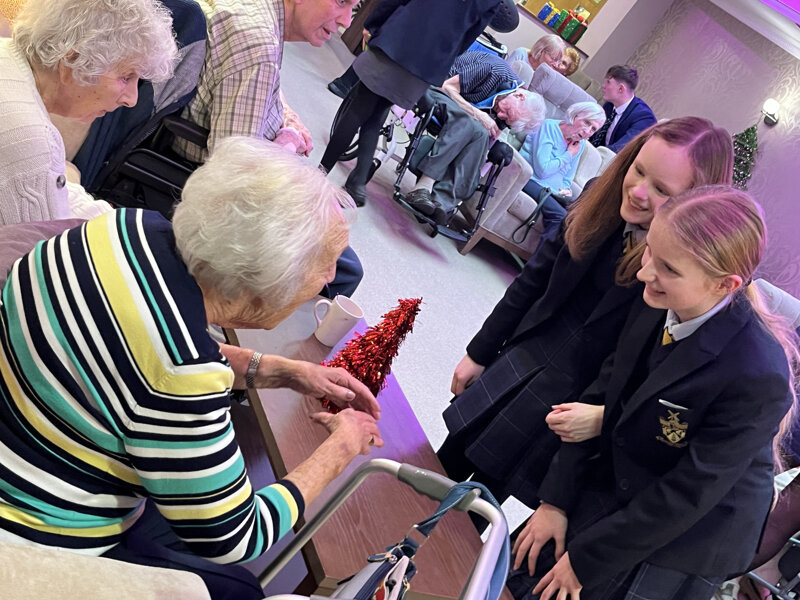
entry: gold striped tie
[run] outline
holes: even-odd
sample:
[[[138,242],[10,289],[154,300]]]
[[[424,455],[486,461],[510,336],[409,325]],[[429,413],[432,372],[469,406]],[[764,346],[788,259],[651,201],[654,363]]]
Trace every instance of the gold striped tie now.
[[[665,327],[663,331],[662,339],[661,342],[662,346],[665,346],[670,344],[674,342],[675,341],[673,336],[669,333],[668,329]]]

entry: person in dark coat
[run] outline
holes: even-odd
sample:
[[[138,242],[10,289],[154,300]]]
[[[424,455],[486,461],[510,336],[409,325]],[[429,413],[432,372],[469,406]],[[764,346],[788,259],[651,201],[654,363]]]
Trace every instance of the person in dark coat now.
[[[608,70],[602,86],[604,103],[603,108],[606,114],[606,121],[600,129],[590,138],[590,142],[596,147],[605,146],[617,153],[628,143],[644,130],[657,122],[654,113],[644,101],[633,94],[638,84],[638,73],[636,69],[628,65],[615,65]]]
[[[728,575],[746,570],[755,553],[773,497],[773,440],[793,401],[798,353],[796,335],[789,322],[769,312],[751,279],[767,244],[762,210],[746,193],[729,186],[703,186],[670,199],[658,210],[646,238],[647,246],[637,278],[646,285],[623,328],[617,350],[581,400],[605,406],[601,435],[579,444],[567,443],[560,448],[541,487],[542,503],[517,538],[515,564],[508,583],[516,598],[550,598],[557,593],[590,600],[621,598],[707,600]],[[539,550],[552,539],[556,555]]]
[[[697,185],[731,182],[733,154],[731,135],[704,118],[683,117],[655,125],[631,142],[572,206],[561,228],[553,231],[543,242],[467,347],[467,354],[455,369],[451,390],[456,396],[443,414],[449,434],[437,454],[450,478],[461,480],[472,474],[502,500],[511,495],[532,507],[538,503],[538,486],[560,442],[544,420],[554,406],[564,409],[578,428],[582,422],[595,422],[598,408],[575,402],[587,386],[596,378],[603,360],[612,352],[633,301],[641,292],[635,278],[644,248],[643,239],[656,208],[672,195]]]
[[[359,139],[357,164],[348,177],[345,188],[359,206],[366,202],[366,184],[369,168],[376,148],[380,129],[393,103],[410,110],[431,85],[438,86],[442,84],[456,56],[464,52],[491,20],[501,4],[500,0],[382,0],[364,23],[371,36],[367,50],[359,55],[353,66],[360,80],[350,91],[344,101],[347,105],[334,130],[320,164],[325,171],[330,171],[358,131]]]

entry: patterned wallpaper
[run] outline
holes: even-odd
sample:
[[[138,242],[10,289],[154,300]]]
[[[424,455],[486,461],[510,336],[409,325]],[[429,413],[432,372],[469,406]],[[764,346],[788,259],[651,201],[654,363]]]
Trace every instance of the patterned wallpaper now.
[[[635,51],[629,62],[639,68],[640,80],[637,92],[653,109],[658,118],[670,118],[685,115],[703,116],[726,128],[733,134],[741,131],[759,120],[761,106],[766,98],[773,97],[781,103],[779,124],[768,128],[762,121],[758,128],[759,150],[748,189],[762,205],[766,214],[769,236],[768,251],[758,275],[800,298],[800,115],[800,61],[706,0],[676,0],[653,31],[649,40]]]

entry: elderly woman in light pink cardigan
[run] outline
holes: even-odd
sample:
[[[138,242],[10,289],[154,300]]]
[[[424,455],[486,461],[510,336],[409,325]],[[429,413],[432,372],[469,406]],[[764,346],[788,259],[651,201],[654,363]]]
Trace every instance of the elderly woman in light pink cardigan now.
[[[94,0],[28,0],[12,22],[12,39],[0,39],[0,148],[0,225],[74,217],[90,218],[112,209],[107,202],[97,201],[80,186],[67,180],[64,142],[48,114],[89,122],[121,106],[134,106],[138,99],[137,86],[140,77],[156,80],[168,79],[172,75],[177,49],[172,32],[170,13],[156,0],[121,0],[111,3]]]

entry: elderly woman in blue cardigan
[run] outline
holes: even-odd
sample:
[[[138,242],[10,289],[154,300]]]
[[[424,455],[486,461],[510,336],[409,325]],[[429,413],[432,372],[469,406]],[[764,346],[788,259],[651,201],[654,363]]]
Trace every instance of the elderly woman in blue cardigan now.
[[[571,198],[571,183],[575,176],[579,160],[588,138],[601,127],[605,119],[605,114],[601,106],[595,102],[581,102],[571,105],[564,120],[546,119],[538,130],[528,135],[520,151],[521,155],[530,163],[533,169],[533,174],[523,191],[534,199],[538,199],[542,189],[549,188],[553,194],[566,198]],[[541,210],[545,231],[558,227],[566,214],[566,209],[554,198],[548,197],[544,202]]]

